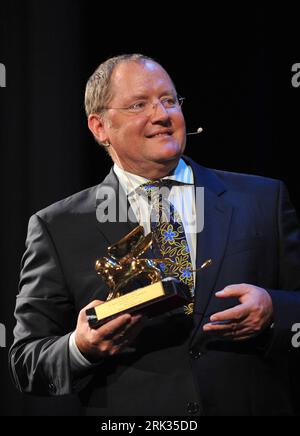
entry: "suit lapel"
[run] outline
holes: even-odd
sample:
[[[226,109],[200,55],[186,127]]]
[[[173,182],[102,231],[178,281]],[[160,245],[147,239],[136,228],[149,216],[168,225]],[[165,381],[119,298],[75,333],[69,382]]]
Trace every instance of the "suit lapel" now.
[[[138,225],[137,221],[133,222],[128,219],[129,203],[126,195],[119,182],[112,168],[111,171],[103,182],[97,187],[96,202],[96,207],[97,229],[103,234],[109,245],[117,242],[132,230]]]
[[[213,292],[223,259],[230,227],[232,212],[232,206],[226,202],[222,196],[226,190],[225,185],[215,176],[213,172],[196,164],[192,160],[188,159],[193,170],[195,182],[195,188],[200,187],[204,187],[204,226],[202,231],[197,233],[197,243],[196,264],[198,269],[207,259],[212,259],[212,264],[206,268],[197,272],[196,279],[195,303],[194,312],[202,318],[206,310],[208,304]],[[201,211],[196,212],[201,214]]]

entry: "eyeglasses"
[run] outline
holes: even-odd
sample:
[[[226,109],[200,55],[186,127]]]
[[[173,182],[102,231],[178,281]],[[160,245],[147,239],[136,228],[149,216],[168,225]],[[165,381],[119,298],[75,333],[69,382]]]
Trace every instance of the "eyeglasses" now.
[[[170,110],[177,111],[181,110],[181,107],[185,98],[183,97],[169,97],[160,99],[157,103],[153,103],[149,101],[138,101],[134,103],[127,107],[104,107],[103,110],[112,110],[112,109],[124,111],[126,113],[138,115],[151,115],[152,111],[156,109],[159,104],[166,110],[168,111]]]

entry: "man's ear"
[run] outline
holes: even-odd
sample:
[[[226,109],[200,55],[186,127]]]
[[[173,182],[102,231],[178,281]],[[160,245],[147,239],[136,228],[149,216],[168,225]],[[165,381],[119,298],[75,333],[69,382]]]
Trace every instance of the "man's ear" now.
[[[108,135],[106,133],[106,129],[104,125],[104,121],[102,116],[98,114],[90,114],[88,118],[88,126],[92,133],[99,143],[104,143],[109,140],[108,139]]]

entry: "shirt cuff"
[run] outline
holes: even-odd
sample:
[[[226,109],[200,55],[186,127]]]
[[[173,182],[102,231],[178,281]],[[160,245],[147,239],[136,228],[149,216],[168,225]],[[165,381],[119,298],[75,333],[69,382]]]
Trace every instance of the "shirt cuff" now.
[[[88,361],[82,354],[77,346],[75,339],[75,331],[70,335],[69,342],[69,350],[70,360],[71,372],[74,373],[82,372],[86,369],[92,368],[93,367],[98,366],[98,363],[94,364]]]

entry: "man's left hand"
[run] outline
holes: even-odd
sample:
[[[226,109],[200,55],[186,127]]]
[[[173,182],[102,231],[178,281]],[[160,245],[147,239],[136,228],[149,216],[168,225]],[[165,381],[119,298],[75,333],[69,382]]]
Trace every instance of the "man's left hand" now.
[[[271,297],[266,290],[249,284],[237,284],[228,286],[214,295],[219,298],[228,298],[235,297],[239,299],[240,304],[234,307],[215,314],[210,317],[211,322],[204,325],[202,330],[219,335],[220,339],[224,339],[236,341],[242,341],[252,338],[260,333],[271,324],[273,317],[273,305]]]

